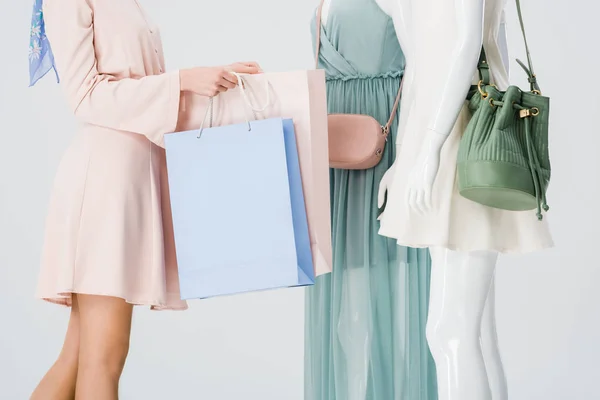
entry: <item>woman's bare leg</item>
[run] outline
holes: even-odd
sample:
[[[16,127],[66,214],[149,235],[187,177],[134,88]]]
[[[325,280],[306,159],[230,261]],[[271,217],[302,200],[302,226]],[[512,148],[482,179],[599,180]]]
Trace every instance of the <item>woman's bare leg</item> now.
[[[79,342],[80,320],[79,311],[76,296],[73,295],[72,305],[70,318],[62,350],[57,360],[43,378],[31,396],[30,400],[74,400],[75,394],[78,365],[79,351]]]
[[[76,392],[76,398],[83,400],[117,400],[120,377],[124,367],[129,348],[132,313],[133,306],[118,298],[104,296],[78,295],[80,315],[80,345]]]

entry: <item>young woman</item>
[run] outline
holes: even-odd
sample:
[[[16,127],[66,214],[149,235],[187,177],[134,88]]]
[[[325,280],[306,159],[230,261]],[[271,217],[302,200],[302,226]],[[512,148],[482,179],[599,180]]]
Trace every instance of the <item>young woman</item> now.
[[[41,299],[71,307],[71,316],[62,352],[32,395],[32,399],[56,400],[85,399],[113,400],[118,398],[118,384],[128,351],[133,305],[146,305],[156,309],[184,309],[187,305],[180,300],[173,240],[163,144],[163,134],[175,131],[180,111],[180,94],[187,91],[210,97],[234,87],[237,81],[233,73],[257,73],[261,70],[255,62],[238,63],[222,67],[201,67],[165,73],[162,45],[157,27],[152,24],[136,0],[36,0],[31,31],[30,61],[32,85],[54,67],[66,94],[68,102],[80,124],[79,131],[60,164],[49,208],[38,294]]]

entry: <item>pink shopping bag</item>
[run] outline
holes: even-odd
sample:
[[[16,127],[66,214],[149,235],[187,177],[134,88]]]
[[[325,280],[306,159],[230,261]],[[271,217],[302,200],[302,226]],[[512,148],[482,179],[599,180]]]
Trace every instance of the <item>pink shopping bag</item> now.
[[[316,276],[331,272],[332,264],[329,169],[328,162],[327,109],[324,70],[305,70],[303,71],[268,73],[257,75],[244,75],[243,80],[246,98],[253,106],[249,107],[240,94],[240,87],[228,91],[214,98],[214,109],[210,119],[213,127],[241,123],[249,118],[254,119],[281,118],[293,120],[295,129],[306,208],[313,261]],[[177,131],[185,131],[199,128],[205,115],[208,104],[208,98],[186,93],[182,99]]]

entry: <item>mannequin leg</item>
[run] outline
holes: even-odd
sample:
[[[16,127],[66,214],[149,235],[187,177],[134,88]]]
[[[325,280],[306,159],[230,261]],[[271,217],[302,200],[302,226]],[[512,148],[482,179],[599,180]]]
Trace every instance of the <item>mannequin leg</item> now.
[[[436,364],[438,379],[439,400],[491,400],[492,398],[480,341],[483,314],[495,269],[497,257],[497,253],[489,252],[458,252],[445,249],[432,249],[431,309],[427,327],[427,339]]]
[[[495,299],[495,276],[490,286],[483,317],[481,335],[481,340],[485,363],[492,394],[492,400],[508,400],[508,388],[504,369],[498,345],[497,331],[496,326]]]
[[[441,353],[442,350],[439,345],[438,341],[435,340],[435,329],[437,322],[441,320],[443,306],[442,295],[444,288],[444,278],[442,273],[445,256],[447,250],[443,248],[430,248],[430,253],[432,261],[430,287],[430,295],[426,331],[427,341],[436,365],[438,384],[438,400],[446,400],[441,393],[448,393],[447,381],[441,377],[436,355]]]
[[[365,400],[366,396],[371,343],[371,338],[369,334],[369,322],[370,299],[360,287],[365,278],[363,268],[352,268],[344,271],[345,289],[343,294],[339,320],[339,332],[345,332],[338,336],[347,361],[346,365],[348,382],[347,400]]]

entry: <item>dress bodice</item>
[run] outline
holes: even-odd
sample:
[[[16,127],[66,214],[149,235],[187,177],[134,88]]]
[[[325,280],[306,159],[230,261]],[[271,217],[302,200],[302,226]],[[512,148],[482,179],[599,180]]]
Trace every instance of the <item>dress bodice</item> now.
[[[333,78],[367,77],[399,74],[404,70],[405,60],[397,38],[392,19],[380,9],[375,0],[349,0],[337,1],[333,0],[330,6],[326,26],[321,27],[321,46],[319,58],[319,67],[325,69],[328,77]],[[313,45],[315,45],[316,31],[316,15],[312,20]]]

